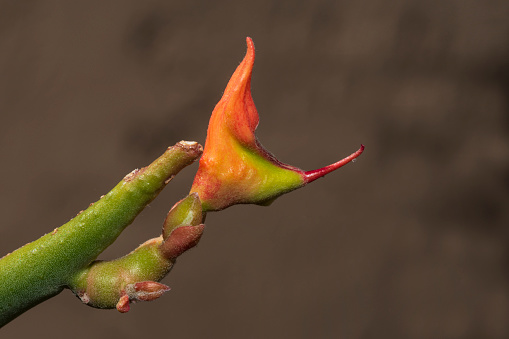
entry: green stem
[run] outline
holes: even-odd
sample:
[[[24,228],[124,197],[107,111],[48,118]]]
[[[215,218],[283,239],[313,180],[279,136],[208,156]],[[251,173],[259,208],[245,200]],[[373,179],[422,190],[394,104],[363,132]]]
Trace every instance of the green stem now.
[[[74,274],[70,279],[67,285],[84,303],[90,306],[100,308],[116,308],[121,312],[129,311],[129,302],[144,300],[155,300],[170,288],[158,282],[172,269],[177,257],[187,250],[195,246],[200,239],[203,232],[201,201],[196,194],[191,194],[176,204],[167,215],[161,237],[148,240],[126,256],[112,261],[96,261]]]
[[[118,236],[134,219],[141,210],[156,197],[174,175],[191,163],[202,153],[202,148],[198,143],[180,142],[169,148],[164,154],[147,167],[131,172],[115,187],[110,192],[66,224],[0,259],[0,327],[4,325],[25,311],[62,291],[66,284],[77,272],[90,264],[105,249],[114,242]]]
[[[110,261],[96,261],[78,273],[69,283],[70,287],[77,296],[87,305],[98,308],[117,308],[122,312],[126,312],[125,307],[129,304],[125,303],[119,308],[117,306],[124,295],[127,295],[128,287],[138,283],[149,281],[159,281],[169,272],[175,262],[174,258],[165,258],[160,249],[163,239],[160,237],[149,240],[127,255],[121,258]],[[130,296],[132,300],[135,296]]]

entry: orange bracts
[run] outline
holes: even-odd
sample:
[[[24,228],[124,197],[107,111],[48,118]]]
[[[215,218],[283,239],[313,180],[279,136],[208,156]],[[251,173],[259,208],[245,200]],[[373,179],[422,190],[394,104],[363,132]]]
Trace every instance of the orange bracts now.
[[[320,169],[307,172],[279,161],[259,143],[254,133],[259,121],[259,117],[251,95],[251,77],[255,54],[253,41],[247,37],[247,52],[243,60],[234,73],[229,82],[221,99],[214,109],[209,123],[204,151],[199,166],[191,191],[198,194],[204,211],[220,210],[232,205],[249,203],[266,205],[282,194],[289,192],[319,178],[351,161],[363,152],[364,146],[348,157],[336,163]]]

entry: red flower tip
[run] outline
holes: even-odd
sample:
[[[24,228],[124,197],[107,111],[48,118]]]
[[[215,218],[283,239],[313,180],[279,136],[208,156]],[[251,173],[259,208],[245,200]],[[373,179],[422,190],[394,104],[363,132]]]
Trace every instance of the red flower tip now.
[[[352,161],[362,154],[364,150],[365,146],[361,143],[361,147],[355,152],[339,161],[335,163],[319,169],[304,172],[303,174],[305,182],[308,183],[312,182],[341,167]]]

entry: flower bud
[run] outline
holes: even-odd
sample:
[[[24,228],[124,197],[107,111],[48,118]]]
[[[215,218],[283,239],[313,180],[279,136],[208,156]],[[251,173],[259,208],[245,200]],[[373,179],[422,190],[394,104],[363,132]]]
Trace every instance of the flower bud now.
[[[203,233],[205,225],[203,223],[199,225],[191,226],[181,226],[173,230],[167,239],[161,244],[160,248],[162,253],[165,258],[172,260],[176,258],[189,249],[197,245]]]
[[[247,52],[244,59],[234,73],[229,82],[221,99],[215,108],[210,119],[204,151],[191,189],[191,193],[198,193],[204,211],[220,210],[232,205],[250,203],[264,205],[271,203],[274,199],[283,194],[303,186],[346,164],[360,155],[364,149],[362,145],[358,151],[336,163],[320,169],[307,172],[279,161],[259,143],[254,133],[259,121],[259,117],[252,98],[250,88],[251,77],[254,60],[254,45],[251,39],[247,37]]]
[[[171,289],[166,285],[158,282],[152,281],[142,281],[144,282],[139,282],[126,286],[126,292],[131,300],[140,301],[151,301],[156,299]]]
[[[163,239],[166,240],[173,230],[181,226],[192,226],[202,224],[203,216],[200,200],[197,193],[192,193],[175,204],[168,213],[163,225],[163,232],[162,230]]]
[[[130,309],[130,299],[128,295],[124,292],[122,295],[119,299],[116,305],[116,309],[121,313],[127,313]]]
[[[183,253],[197,244],[200,239],[205,227],[202,223],[203,219],[202,205],[197,193],[191,193],[185,198],[175,204],[168,214],[164,222],[162,235],[163,237],[163,242],[160,246],[161,252],[166,259],[173,260]]]

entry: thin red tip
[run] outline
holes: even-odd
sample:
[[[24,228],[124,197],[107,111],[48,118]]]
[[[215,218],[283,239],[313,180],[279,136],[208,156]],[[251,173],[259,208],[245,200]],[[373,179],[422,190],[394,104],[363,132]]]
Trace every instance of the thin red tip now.
[[[322,168],[310,171],[304,172],[304,180],[307,184],[317,179],[322,177],[331,172],[345,165],[355,159],[363,153],[365,147],[362,143],[360,148],[355,152],[341,160],[335,163]]]

